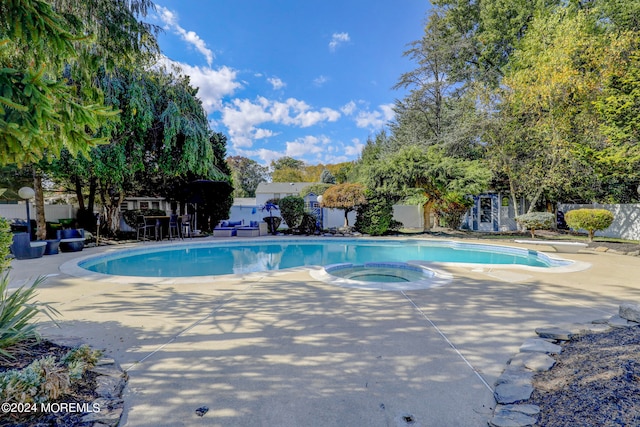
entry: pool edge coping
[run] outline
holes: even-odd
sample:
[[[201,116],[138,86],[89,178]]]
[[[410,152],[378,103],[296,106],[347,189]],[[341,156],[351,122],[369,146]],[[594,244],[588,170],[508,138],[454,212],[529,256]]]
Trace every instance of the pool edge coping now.
[[[134,243],[106,249],[103,253],[86,255],[67,261],[59,266],[59,270],[64,274],[81,279],[101,282],[127,284],[167,285],[209,283],[226,277],[259,278],[278,273],[282,274],[302,270],[310,273],[315,270],[324,270],[324,266],[319,265],[309,266],[299,266],[285,269],[246,273],[218,275],[171,277],[125,276],[92,272],[78,265],[90,258],[107,256],[111,252],[127,252],[142,249],[141,244]],[[389,236],[376,238],[368,237],[349,237],[323,238],[328,241],[389,240],[400,240],[446,242],[455,245],[465,245],[506,248],[521,251],[533,251],[553,261],[568,262],[570,264],[545,267],[536,267],[517,264],[489,264],[445,262],[437,262],[418,260],[409,260],[405,261],[431,270],[438,269],[441,273],[446,274],[440,269],[447,267],[468,268],[478,271],[498,269],[515,269],[535,272],[556,273],[568,273],[586,270],[591,267],[590,263],[563,258],[553,254],[541,252],[517,246],[502,244],[467,242],[449,239],[443,239]],[[260,243],[254,238],[242,239],[232,238],[178,243],[162,243],[154,245],[150,248],[161,250],[165,248],[187,245],[205,245],[213,243]],[[315,237],[311,238],[303,236],[275,236],[260,242],[280,242],[306,240],[317,241]]]

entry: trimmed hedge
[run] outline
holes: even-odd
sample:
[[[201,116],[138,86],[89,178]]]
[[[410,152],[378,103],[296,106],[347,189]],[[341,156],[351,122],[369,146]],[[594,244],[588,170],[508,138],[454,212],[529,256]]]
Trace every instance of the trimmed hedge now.
[[[603,230],[609,227],[612,223],[614,219],[613,213],[605,209],[578,209],[569,211],[565,215],[565,221],[569,227],[575,230],[584,229],[588,231],[589,242],[593,241],[595,231]]]
[[[137,218],[142,215],[143,216],[165,216],[166,212],[164,210],[152,209],[148,209],[142,210],[136,209],[138,210],[127,210],[122,212],[122,216],[126,224],[131,228],[135,229],[137,225]]]
[[[446,226],[454,230],[459,229],[462,223],[464,216],[473,205],[473,201],[465,196],[464,194],[456,192],[451,192],[446,194],[434,204],[435,213],[443,220]]]
[[[391,197],[381,192],[370,190],[365,190],[365,196],[367,199],[367,203],[359,207],[357,211],[357,216],[354,228],[358,232],[375,236],[379,236],[391,232],[399,230],[403,223],[393,220],[393,202]]]
[[[280,209],[281,215],[284,221],[291,230],[297,228],[300,224],[302,220],[302,217],[305,211],[304,199],[299,196],[287,196],[280,199],[278,204]]]
[[[515,220],[523,227],[529,229],[532,238],[535,238],[535,231],[545,229],[551,229],[555,228],[555,215],[550,212],[533,212],[525,214],[516,217]]]

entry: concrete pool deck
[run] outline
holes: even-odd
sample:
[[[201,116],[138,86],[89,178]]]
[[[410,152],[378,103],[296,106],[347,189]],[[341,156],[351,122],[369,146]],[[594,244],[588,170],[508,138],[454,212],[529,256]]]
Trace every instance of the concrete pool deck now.
[[[306,269],[227,276],[205,283],[160,284],[103,282],[65,275],[58,267],[68,260],[107,250],[103,247],[12,263],[11,287],[19,286],[40,275],[50,275],[38,291],[38,299],[60,310],[59,328],[46,321],[39,327],[43,335],[79,337],[117,360],[129,375],[122,426],[486,426],[494,406],[492,387],[508,361],[537,327],[594,320],[616,314],[621,302],[640,302],[640,257],[588,252],[562,254],[564,258],[592,264],[589,269],[568,273],[552,273],[518,269],[455,266],[442,268],[454,277],[447,285],[430,289],[399,292],[379,292],[342,288],[313,279]],[[195,410],[206,405],[210,410],[200,418]]]

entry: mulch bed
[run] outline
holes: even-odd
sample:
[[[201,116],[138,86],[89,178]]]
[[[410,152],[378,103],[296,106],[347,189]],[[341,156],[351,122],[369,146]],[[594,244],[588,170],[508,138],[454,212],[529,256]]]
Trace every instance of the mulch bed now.
[[[527,402],[540,406],[541,411],[538,425],[549,427],[584,426],[640,426],[640,327],[618,328],[608,332],[591,334],[574,339],[562,345],[562,352],[554,357],[556,363],[550,371],[536,374],[533,381],[535,391]]]
[[[86,414],[61,411],[62,412],[11,414],[0,413],[0,427],[80,427],[91,426],[93,422],[85,423],[81,422],[81,418]],[[44,340],[39,342],[29,341],[10,349],[15,358],[11,360],[0,356],[0,373],[12,369],[22,369],[38,358],[54,355],[57,359],[63,357],[72,347],[61,346]],[[81,380],[75,382],[70,393],[61,397],[56,402],[73,403],[91,403],[98,397],[95,391],[97,374],[88,371]]]

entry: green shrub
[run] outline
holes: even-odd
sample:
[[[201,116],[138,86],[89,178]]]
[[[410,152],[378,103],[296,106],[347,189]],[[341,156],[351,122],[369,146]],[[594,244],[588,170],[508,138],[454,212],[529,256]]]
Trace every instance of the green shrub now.
[[[609,227],[612,223],[614,219],[613,213],[605,209],[577,209],[569,211],[565,215],[565,221],[569,227],[575,230],[584,229],[588,231],[588,237],[590,242],[593,241],[595,231],[603,230]]]
[[[530,213],[524,214],[516,217],[515,219],[523,228],[529,229],[532,238],[535,238],[535,230],[550,229],[555,228],[555,214],[548,212],[532,212]]]
[[[403,225],[393,219],[393,204],[392,199],[383,193],[372,190],[366,190],[365,195],[367,202],[359,207],[357,213],[356,222],[354,227],[356,231],[374,236],[382,235],[390,231],[399,229]]]
[[[307,212],[304,212],[302,218],[300,225],[298,229],[301,234],[311,235],[316,232],[316,222],[317,220],[315,216]]]
[[[100,356],[101,352],[92,350],[89,346],[85,345],[70,350],[62,359],[58,360],[52,355],[37,359],[24,368],[20,369],[13,369],[0,373],[0,398],[1,402],[26,403],[44,403],[55,400],[70,392],[74,382],[80,380],[86,371],[94,367]]]
[[[267,223],[269,232],[272,234],[276,234],[277,230],[280,225],[282,221],[282,218],[278,216],[272,216],[268,217],[263,217],[263,221]]]
[[[137,220],[139,216],[165,216],[166,214],[165,210],[153,209],[145,209],[143,210],[137,209],[135,210],[127,210],[122,212],[123,219],[128,226],[135,229],[137,225]]]
[[[38,338],[35,326],[31,321],[38,313],[44,313],[52,319],[52,315],[58,314],[57,310],[45,304],[39,303],[32,300],[35,298],[37,286],[44,281],[44,278],[38,278],[29,288],[21,287],[10,293],[8,290],[9,279],[6,273],[0,280],[0,355],[8,357],[12,357],[7,348],[24,340]]]
[[[473,201],[466,197],[463,193],[452,192],[444,195],[442,199],[437,201],[434,205],[434,211],[443,221],[446,226],[454,230],[460,228],[464,216],[473,204]]]
[[[9,221],[4,218],[0,217],[0,275],[5,269],[9,268],[11,260],[9,256],[10,254],[10,245],[11,245],[13,236],[11,232],[10,227]]]
[[[60,360],[68,367],[70,379],[80,379],[86,371],[93,368],[98,361],[102,353],[101,351],[91,349],[91,347],[86,344],[72,349]]]
[[[299,226],[304,212],[304,199],[299,196],[287,196],[279,199],[279,206],[282,218],[289,228],[293,230]]]

